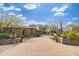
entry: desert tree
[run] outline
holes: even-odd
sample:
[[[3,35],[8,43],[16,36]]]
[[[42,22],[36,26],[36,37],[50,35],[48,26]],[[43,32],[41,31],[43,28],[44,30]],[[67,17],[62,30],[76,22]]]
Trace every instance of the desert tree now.
[[[48,29],[49,29],[48,25],[44,24],[43,26],[43,24],[39,24],[38,27],[42,34],[46,34]]]
[[[12,27],[18,26],[22,26],[24,23],[22,19],[17,17],[14,15],[3,14],[1,15],[0,24],[0,29],[4,29],[5,28],[6,29]]]

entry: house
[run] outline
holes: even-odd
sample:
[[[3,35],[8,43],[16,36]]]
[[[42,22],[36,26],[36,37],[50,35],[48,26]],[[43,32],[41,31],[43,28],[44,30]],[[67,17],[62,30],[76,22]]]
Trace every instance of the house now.
[[[21,26],[23,27],[15,27],[5,28],[5,31],[11,34],[14,34],[16,36],[22,35],[26,37],[33,37],[37,36],[37,33],[38,31],[36,27],[25,27]]]

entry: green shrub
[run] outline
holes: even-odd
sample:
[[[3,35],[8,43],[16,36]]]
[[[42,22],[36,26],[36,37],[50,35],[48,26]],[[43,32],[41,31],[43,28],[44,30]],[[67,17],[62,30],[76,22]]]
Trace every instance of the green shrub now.
[[[62,34],[61,37],[65,39],[68,38],[67,34]]]
[[[61,33],[58,33],[57,36],[61,36]]]
[[[61,36],[63,37],[67,38],[66,37],[70,39],[71,40],[79,40],[79,33],[75,31],[65,31],[63,35]]]
[[[0,39],[5,39],[9,38],[9,34],[7,33],[0,33]]]
[[[67,34],[71,32],[70,30],[67,30],[63,32],[63,34]]]
[[[59,37],[57,35],[54,35],[52,39],[56,41],[57,43],[59,39]]]
[[[79,36],[77,32],[72,31],[68,33],[68,38],[71,40],[78,40],[79,38]]]

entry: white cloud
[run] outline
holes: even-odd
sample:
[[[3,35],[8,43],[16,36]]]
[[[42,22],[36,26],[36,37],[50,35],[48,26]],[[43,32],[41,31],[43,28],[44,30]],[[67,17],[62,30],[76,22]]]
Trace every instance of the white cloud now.
[[[61,8],[55,7],[51,10],[53,11],[58,12],[64,12],[68,7],[68,5],[67,4],[63,4],[63,6]]]
[[[63,7],[60,8],[56,11],[59,12],[64,12],[68,7],[68,5],[64,4]]]
[[[39,4],[35,4],[39,6],[41,5]]]
[[[40,22],[33,20],[32,20],[28,22],[29,25],[33,24],[37,25],[35,24],[47,24],[44,22]]]
[[[71,20],[70,22],[66,23],[66,25],[68,25],[72,24]]]
[[[19,15],[16,16],[18,17],[23,17],[23,14],[19,14]]]
[[[77,20],[79,18],[75,17],[73,18],[71,19],[73,20]]]
[[[15,8],[14,10],[19,11],[23,10],[20,8]]]
[[[2,6],[1,8],[0,6],[0,9],[4,10],[2,11],[7,11],[7,8]]]
[[[13,12],[9,12],[11,13],[8,13],[8,15],[17,15]]]
[[[54,13],[55,11],[54,16],[64,16],[65,15],[64,11],[68,8],[68,5],[67,4],[62,4],[64,5],[60,8],[56,7],[55,6],[52,10]]]
[[[32,20],[27,23],[29,24],[38,24],[38,22],[34,20]]]
[[[25,7],[24,8],[28,9],[29,10],[35,9],[39,6],[41,5],[39,4],[27,4],[23,6]]]
[[[14,7],[16,6],[10,5],[10,7],[1,6],[0,8],[1,8],[5,11],[15,10],[16,11],[21,11],[23,9],[19,8]]]
[[[18,17],[24,20],[27,18],[22,15],[24,14],[19,14],[15,17]]]
[[[19,8],[16,8],[16,7],[12,5],[6,9],[9,11],[10,10],[21,11],[23,9]]]
[[[27,17],[22,17],[23,20],[27,19],[25,18]]]
[[[57,15],[61,16],[64,16],[65,14],[66,13],[58,12],[53,15],[55,16],[59,16]]]
[[[4,6],[0,7],[1,8],[5,11],[8,11],[16,9],[15,8],[15,6],[11,5],[10,7],[6,7]]]
[[[14,10],[15,8],[15,6],[11,5],[11,6],[6,9],[8,10]]]
[[[51,10],[54,11],[55,11],[59,8],[55,7]]]

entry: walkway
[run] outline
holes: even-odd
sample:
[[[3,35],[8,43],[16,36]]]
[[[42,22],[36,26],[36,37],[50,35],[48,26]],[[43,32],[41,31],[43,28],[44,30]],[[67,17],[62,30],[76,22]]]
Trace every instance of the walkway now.
[[[56,43],[56,42],[50,39],[50,36],[44,36],[40,37],[32,38],[28,40],[27,41],[16,45],[17,46],[11,47],[11,48],[4,51],[5,52],[0,53],[0,55],[5,56],[29,56],[27,55],[32,56],[55,56],[66,55],[64,56],[69,55],[79,55],[79,46],[74,46],[64,45],[60,43]]]

